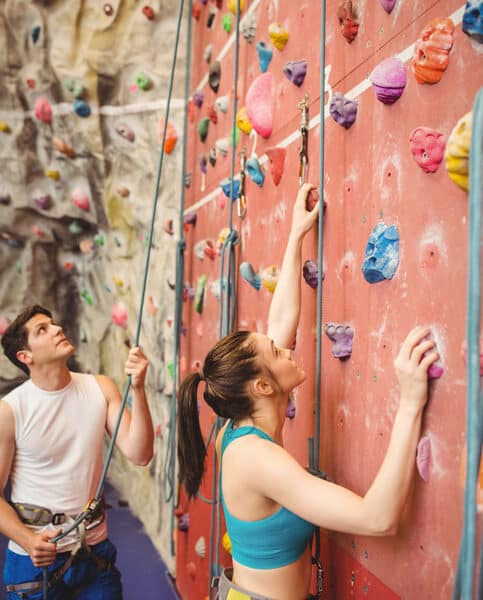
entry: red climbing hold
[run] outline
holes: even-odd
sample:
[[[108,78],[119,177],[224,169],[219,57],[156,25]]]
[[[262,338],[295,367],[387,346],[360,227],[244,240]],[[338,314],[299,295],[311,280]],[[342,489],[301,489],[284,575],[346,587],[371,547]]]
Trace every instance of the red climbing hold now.
[[[148,5],[145,5],[142,10],[143,14],[145,15],[148,20],[153,20],[155,16],[153,9]]]
[[[273,147],[271,148],[267,148],[265,152],[270,162],[270,170],[273,181],[276,186],[278,186],[280,182],[283,173],[284,165],[286,154],[286,148]]]

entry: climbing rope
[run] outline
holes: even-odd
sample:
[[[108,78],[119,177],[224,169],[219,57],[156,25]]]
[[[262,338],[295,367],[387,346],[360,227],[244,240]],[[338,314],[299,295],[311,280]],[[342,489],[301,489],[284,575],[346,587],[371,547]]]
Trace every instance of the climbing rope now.
[[[477,512],[476,501],[476,492],[483,442],[483,396],[480,387],[480,342],[481,278],[481,212],[483,177],[483,87],[476,96],[474,105],[469,169],[470,173],[469,202],[469,249],[468,272],[467,331],[467,372],[468,376],[466,428],[467,434],[467,456],[463,531],[457,572],[453,594],[453,600],[471,600],[473,596],[475,573],[477,531],[476,516]],[[478,588],[477,598],[483,598],[483,538],[481,540]]]
[[[235,248],[239,240],[237,231],[233,227],[234,182],[236,143],[236,121],[238,88],[239,56],[240,6],[240,0],[236,1],[235,49],[233,99],[233,107],[231,141],[232,146],[230,190],[229,225],[229,232],[225,239],[221,250],[220,263],[219,331],[219,338],[224,337],[234,330],[235,325],[236,293],[236,263]],[[221,516],[220,501],[220,485],[217,476],[217,460],[216,451],[213,451],[213,474],[210,537],[209,558],[210,569],[208,598],[212,599],[212,578],[220,575],[220,565],[219,557]],[[223,424],[224,420],[217,416],[215,420],[215,439]]]
[[[171,502],[170,531],[170,541],[171,555],[175,556],[174,539],[174,531],[175,517],[174,513],[176,501],[175,495],[176,443],[176,402],[179,377],[179,354],[182,323],[182,313],[184,278],[184,254],[186,246],[183,217],[185,205],[185,175],[187,159],[188,111],[191,77],[191,47],[192,27],[191,20],[192,0],[188,0],[188,23],[186,49],[187,66],[185,76],[185,108],[183,126],[183,149],[181,175],[181,191],[179,229],[179,240],[176,247],[175,311],[174,322],[173,375],[173,387],[170,404],[169,434],[164,467],[164,476],[163,480],[165,497],[165,502]]]
[[[323,233],[324,211],[324,151],[325,121],[325,45],[326,30],[325,26],[326,6],[325,0],[321,0],[321,24],[320,47],[321,67],[320,90],[319,161],[319,199],[320,203],[318,227],[318,266],[316,344],[315,404],[314,413],[314,437],[309,439],[309,470],[312,474],[320,476],[319,464],[320,444],[321,372],[322,319],[322,287],[323,265]],[[315,547],[312,562],[317,567],[317,593],[311,597],[317,599],[321,597],[323,586],[323,572],[320,560],[320,528],[315,529]]]
[[[173,86],[179,39],[183,12],[184,0],[180,0],[177,27],[169,85],[163,133],[153,196],[153,201],[151,218],[144,269],[140,303],[134,345],[138,347],[140,337],[150,260],[158,201],[159,188],[164,158],[164,152]],[[107,473],[110,464],[122,417],[128,398],[129,391],[131,386],[131,377],[129,374],[123,393],[122,400],[99,482],[94,499],[90,501],[88,505],[68,528],[61,534],[50,540],[53,544],[62,539],[79,526],[86,518],[90,516],[100,503]],[[47,568],[43,569],[43,592],[44,600],[47,600],[48,576]]]

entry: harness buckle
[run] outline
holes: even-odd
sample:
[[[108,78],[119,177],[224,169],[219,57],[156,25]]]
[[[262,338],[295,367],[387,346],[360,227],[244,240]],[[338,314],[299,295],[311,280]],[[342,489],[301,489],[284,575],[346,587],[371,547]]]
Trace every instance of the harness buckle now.
[[[65,522],[66,518],[66,517],[65,513],[54,513],[52,516],[51,523],[55,526],[61,525]]]

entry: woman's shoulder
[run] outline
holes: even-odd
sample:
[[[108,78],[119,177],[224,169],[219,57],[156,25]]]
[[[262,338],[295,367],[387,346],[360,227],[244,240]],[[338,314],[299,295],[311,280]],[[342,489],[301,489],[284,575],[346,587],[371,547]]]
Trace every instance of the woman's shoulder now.
[[[230,425],[231,421],[229,419],[222,427],[218,433],[215,444],[218,460],[220,460],[221,456],[221,447],[223,438],[226,430],[229,425]]]

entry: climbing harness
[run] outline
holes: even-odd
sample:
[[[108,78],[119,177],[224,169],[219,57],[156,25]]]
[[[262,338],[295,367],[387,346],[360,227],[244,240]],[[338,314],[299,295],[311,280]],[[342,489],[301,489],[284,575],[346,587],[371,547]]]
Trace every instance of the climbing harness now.
[[[173,371],[173,386],[170,403],[169,434],[164,468],[163,485],[164,483],[165,502],[170,502],[171,506],[170,521],[170,545],[171,555],[175,556],[174,536],[176,496],[175,492],[176,446],[176,403],[179,374],[179,355],[182,324],[182,307],[184,291],[184,254],[186,246],[184,231],[185,184],[187,156],[188,110],[191,73],[191,22],[192,0],[189,0],[187,4],[188,19],[186,48],[187,64],[185,79],[185,96],[184,100],[185,106],[183,128],[183,149],[181,175],[181,193],[179,227],[179,240],[176,247],[175,313],[174,324]]]
[[[240,181],[239,192],[237,200],[237,213],[239,217],[243,219],[245,217],[247,210],[247,205],[245,189],[246,181],[246,148],[245,146],[239,154],[240,174]]]
[[[153,245],[154,230],[158,201],[158,196],[165,151],[165,145],[167,133],[176,62],[184,5],[184,0],[180,0],[179,6],[177,28],[172,61],[162,139],[154,190],[152,210],[149,233],[146,246],[146,254],[140,303],[134,345],[138,347],[140,337],[147,282],[151,252]],[[62,539],[72,531],[79,528],[80,524],[91,516],[101,500],[108,468],[110,464],[123,413],[128,400],[129,391],[131,386],[131,376],[129,375],[124,389],[121,403],[98,485],[95,496],[69,527],[58,536],[54,537],[50,541],[55,543]],[[48,570],[43,568],[43,599],[47,600],[48,586]]]
[[[299,151],[299,182],[300,186],[304,184],[306,180],[307,167],[308,163],[308,129],[309,121],[308,117],[309,113],[309,98],[306,93],[303,100],[298,103],[298,108],[301,112],[301,124],[300,128],[301,144]]]
[[[476,492],[483,442],[483,396],[481,388],[479,356],[480,358],[480,342],[479,338],[481,301],[481,233],[482,217],[481,212],[483,177],[483,88],[480,88],[474,103],[470,158],[469,217],[468,299],[467,304],[467,371],[468,375],[467,394],[466,432],[467,436],[467,466],[464,505],[464,522],[458,566],[453,593],[453,600],[472,600],[475,578],[479,571],[477,598],[483,598],[483,537],[480,548],[480,563],[475,574],[477,530],[477,505]]]

